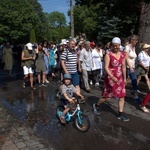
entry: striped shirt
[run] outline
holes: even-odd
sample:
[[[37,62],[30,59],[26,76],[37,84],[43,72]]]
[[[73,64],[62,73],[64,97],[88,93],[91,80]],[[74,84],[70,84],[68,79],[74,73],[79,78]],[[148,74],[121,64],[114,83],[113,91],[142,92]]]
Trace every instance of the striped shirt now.
[[[62,53],[61,57],[62,58],[60,59],[65,61],[67,71],[71,74],[75,74],[77,71],[77,55],[76,51],[72,51],[66,50]]]

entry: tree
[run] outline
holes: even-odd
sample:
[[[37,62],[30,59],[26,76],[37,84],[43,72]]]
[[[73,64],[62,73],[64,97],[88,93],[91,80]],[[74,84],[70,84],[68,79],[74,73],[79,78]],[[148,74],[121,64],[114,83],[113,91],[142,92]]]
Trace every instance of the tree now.
[[[35,30],[36,29],[32,28],[30,34],[30,42],[33,43],[37,42],[36,37]]]
[[[45,37],[46,29],[46,21],[43,11],[42,13],[42,8],[40,4],[36,1],[38,0],[1,0],[0,3],[0,11],[1,9],[0,18],[0,30],[1,40],[13,40],[23,42],[29,42],[29,37],[31,29],[34,28],[36,31],[37,35],[36,35],[38,40],[40,39],[41,41],[42,37]]]
[[[45,13],[45,15],[47,19],[49,28],[49,33],[48,31],[49,35],[48,36],[49,40],[51,40],[57,43],[61,41],[61,39],[66,38],[68,38],[70,34],[70,32],[68,32],[69,27],[66,24],[66,19],[64,14],[56,11],[55,11],[51,13]]]
[[[141,8],[140,10],[141,14],[140,12],[139,27],[139,42],[143,43],[146,42],[144,43],[149,43],[150,45],[150,1],[146,0],[142,0],[140,4],[140,8]]]

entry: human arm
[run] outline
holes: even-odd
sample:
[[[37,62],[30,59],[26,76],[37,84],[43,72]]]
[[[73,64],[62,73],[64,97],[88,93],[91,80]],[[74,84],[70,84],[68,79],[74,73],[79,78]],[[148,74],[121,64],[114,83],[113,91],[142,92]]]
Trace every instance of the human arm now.
[[[125,85],[126,83],[126,64],[125,59],[123,59],[122,66],[122,70],[124,81]]]
[[[145,66],[143,63],[144,57],[144,53],[142,52],[140,52],[138,56],[139,65],[145,70],[148,71],[149,69],[149,67]]]
[[[30,57],[26,58],[24,52],[22,52],[21,57],[21,59],[22,61],[31,60],[34,58],[32,57]]]
[[[129,68],[131,73],[135,72],[134,71],[134,70],[129,61],[129,57],[130,47],[127,45],[124,50],[124,51],[126,55],[125,60],[126,60],[126,64],[127,64]]]
[[[73,97],[71,98],[70,99],[66,93],[63,93],[64,98],[71,103],[74,102],[74,98]]]
[[[110,71],[109,68],[110,58],[108,54],[106,54],[104,58],[105,66],[104,67],[106,72],[111,79],[115,82],[119,81],[117,79],[117,77],[116,79]]]
[[[63,52],[61,56],[60,61],[62,67],[65,73],[69,73],[66,67],[66,63],[65,65],[66,59],[66,54],[67,56],[66,52]]]
[[[81,50],[78,62],[78,68],[79,72],[82,72],[82,64],[84,57],[84,50]]]
[[[131,73],[135,72],[134,71],[134,70],[129,61],[129,54],[130,53],[126,52],[126,58],[125,56],[126,63],[129,67]]]

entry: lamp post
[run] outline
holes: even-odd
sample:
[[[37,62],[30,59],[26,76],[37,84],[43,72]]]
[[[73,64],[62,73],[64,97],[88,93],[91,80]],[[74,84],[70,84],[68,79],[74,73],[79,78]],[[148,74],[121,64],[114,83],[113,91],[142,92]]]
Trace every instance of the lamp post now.
[[[70,0],[70,15],[71,29],[71,38],[74,38],[74,23],[73,10],[73,0]]]

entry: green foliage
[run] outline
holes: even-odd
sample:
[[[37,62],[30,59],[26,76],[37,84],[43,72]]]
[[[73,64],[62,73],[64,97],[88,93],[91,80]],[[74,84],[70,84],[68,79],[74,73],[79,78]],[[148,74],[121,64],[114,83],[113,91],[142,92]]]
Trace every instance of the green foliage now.
[[[78,31],[86,33],[89,40],[93,39],[96,40],[101,40],[105,42],[111,39],[112,37],[117,36],[124,37],[128,37],[130,34],[137,33],[138,21],[138,16],[140,13],[139,5],[142,0],[139,1],[133,0],[128,1],[124,0],[99,0],[101,1],[93,0],[75,0],[74,15],[75,21],[74,19],[75,27],[75,33],[79,35]],[[80,27],[78,25],[79,23]]]
[[[0,3],[0,11],[1,9],[0,18],[0,30],[1,40],[13,40],[23,42],[29,42],[30,33],[33,27],[37,32],[36,32],[38,40],[41,40],[46,32],[46,28],[47,26],[46,22],[46,18],[43,12],[42,13],[42,8],[40,4],[36,1],[38,0],[1,0]]]
[[[100,5],[99,3],[95,4],[91,4],[89,7],[86,5],[80,6],[78,5],[74,6],[74,21],[75,35],[79,35],[81,33],[86,33],[87,36],[89,40],[93,40],[97,34],[98,32],[98,14],[97,12],[99,11]]]
[[[30,34],[30,41],[29,42],[33,43],[37,42],[36,37],[35,30],[36,29],[32,28]]]
[[[60,39],[68,38],[70,35],[70,27],[66,25],[66,19],[64,14],[56,11],[55,11],[51,13],[45,13],[46,18],[47,18],[49,30],[48,28],[48,39],[51,41],[58,43],[62,40]]]

